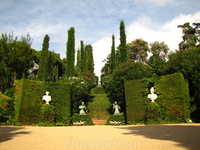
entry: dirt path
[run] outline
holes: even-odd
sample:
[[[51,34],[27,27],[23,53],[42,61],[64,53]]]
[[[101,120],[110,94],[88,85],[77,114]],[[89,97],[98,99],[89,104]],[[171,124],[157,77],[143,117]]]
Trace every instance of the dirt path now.
[[[58,150],[89,149],[93,150],[97,149],[104,150],[110,149],[109,150],[119,149],[121,150],[125,149],[150,150],[200,150],[200,124],[177,124],[175,125],[152,125],[146,126],[142,125],[120,126],[107,126],[103,125],[97,126],[84,126],[62,127],[40,127],[24,126],[18,127],[4,126],[0,126],[0,150]]]

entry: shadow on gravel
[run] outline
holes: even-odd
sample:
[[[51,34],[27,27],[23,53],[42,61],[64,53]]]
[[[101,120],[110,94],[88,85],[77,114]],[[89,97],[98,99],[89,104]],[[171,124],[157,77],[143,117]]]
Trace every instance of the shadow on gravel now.
[[[181,125],[155,125],[137,126],[130,126],[119,128],[122,129],[126,129],[130,131],[129,133],[123,133],[126,134],[131,134],[134,136],[141,135],[147,138],[154,139],[170,141],[177,142],[178,146],[186,148],[190,150],[200,150],[200,124],[189,125],[183,125],[179,124]]]
[[[13,137],[19,134],[28,134],[31,132],[23,131],[16,131],[19,130],[24,129],[24,127],[16,127],[8,126],[10,127],[6,126],[0,126],[0,143],[10,140],[12,140]]]

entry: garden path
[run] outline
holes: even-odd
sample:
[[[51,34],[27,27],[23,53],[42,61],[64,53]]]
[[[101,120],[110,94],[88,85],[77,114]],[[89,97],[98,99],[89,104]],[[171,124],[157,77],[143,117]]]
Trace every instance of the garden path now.
[[[103,87],[99,86],[96,87],[91,90],[91,100],[88,105],[88,111],[89,109],[88,115],[91,116],[92,120],[95,125],[101,125],[105,124],[110,115],[108,109],[109,111],[109,109],[111,105],[108,97],[107,96],[107,95],[104,90]]]

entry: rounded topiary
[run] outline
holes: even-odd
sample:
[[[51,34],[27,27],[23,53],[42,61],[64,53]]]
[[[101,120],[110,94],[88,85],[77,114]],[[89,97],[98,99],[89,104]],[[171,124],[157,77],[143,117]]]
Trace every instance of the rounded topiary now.
[[[51,125],[55,123],[56,114],[54,108],[54,106],[47,104],[43,104],[40,110],[40,122],[45,123],[47,126],[48,124]]]
[[[147,108],[145,119],[145,124],[157,124],[161,123],[162,120],[161,115],[161,109],[158,103],[154,102],[155,103],[148,103]]]

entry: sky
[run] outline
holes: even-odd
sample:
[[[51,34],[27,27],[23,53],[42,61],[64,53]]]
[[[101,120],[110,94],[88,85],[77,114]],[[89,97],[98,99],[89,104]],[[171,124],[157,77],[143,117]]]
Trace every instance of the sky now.
[[[101,69],[104,65],[103,60],[111,53],[112,39],[113,34],[115,37],[115,44],[116,48],[120,44],[119,37],[120,39],[119,32],[120,21],[123,20],[125,24],[127,43],[131,43],[133,40],[141,38],[149,43],[149,44],[156,41],[165,42],[172,52],[178,49],[178,45],[182,40],[182,29],[176,27],[187,22],[193,23],[196,22],[200,22],[200,0],[0,0],[0,33],[14,33],[14,35],[19,37],[27,35],[28,32],[33,40],[31,47],[36,50],[41,50],[43,41],[45,35],[48,34],[50,38],[49,46],[49,50],[53,51],[60,54],[61,58],[66,58],[66,44],[68,36],[67,33],[71,26],[75,28],[76,50],[80,47],[80,41],[84,41],[84,45],[91,44],[93,48],[93,54],[95,66],[95,70],[94,71],[97,76],[101,76]]]

